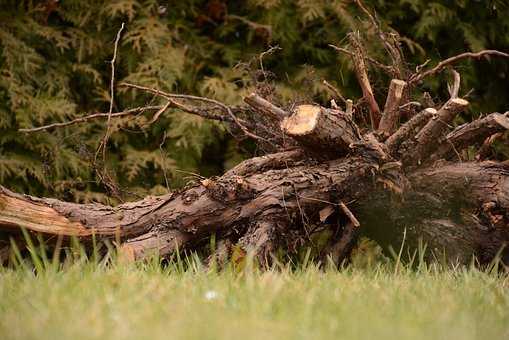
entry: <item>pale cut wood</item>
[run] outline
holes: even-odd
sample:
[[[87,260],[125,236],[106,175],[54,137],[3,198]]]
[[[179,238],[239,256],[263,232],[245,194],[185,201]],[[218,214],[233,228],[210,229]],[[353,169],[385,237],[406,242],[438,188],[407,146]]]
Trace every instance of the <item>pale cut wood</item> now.
[[[323,153],[337,157],[347,154],[350,150],[350,145],[360,141],[361,137],[357,127],[349,115],[341,111],[328,109],[314,105],[299,105],[295,109],[291,116],[284,119],[281,124],[281,128],[285,134],[292,137],[304,146],[313,151]]]
[[[399,106],[400,106],[406,84],[406,82],[402,80],[397,79],[393,79],[390,84],[388,93],[384,109],[384,112],[380,121],[379,129],[379,133],[382,137],[384,139],[388,137],[393,134],[396,129],[399,118]]]

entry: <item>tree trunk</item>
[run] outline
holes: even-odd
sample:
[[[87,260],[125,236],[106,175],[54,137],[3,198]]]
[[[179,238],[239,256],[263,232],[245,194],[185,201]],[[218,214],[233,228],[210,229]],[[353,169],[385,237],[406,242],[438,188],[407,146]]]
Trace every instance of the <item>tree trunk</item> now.
[[[75,236],[89,247],[94,239],[119,241],[121,254],[129,259],[138,260],[156,254],[167,257],[177,249],[199,249],[212,234],[222,245],[235,244],[246,251],[252,251],[262,264],[270,264],[277,249],[284,248],[290,253],[311,242],[312,233],[328,228],[334,235],[325,248],[336,265],[347,259],[359,235],[364,234],[386,246],[399,247],[405,234],[407,244],[416,246],[421,239],[434,250],[445,252],[452,261],[469,262],[474,255],[481,263],[490,262],[501,249],[503,259],[509,263],[509,249],[504,247],[509,241],[509,165],[494,161],[463,162],[460,152],[468,147],[483,143],[486,148],[491,137],[509,129],[509,114],[493,114],[451,130],[450,125],[457,114],[469,106],[466,100],[458,98],[459,74],[451,98],[438,109],[426,108],[399,126],[405,89],[423,75],[413,74],[408,80],[392,80],[382,117],[370,84],[361,44],[352,34],[350,41],[356,53],[351,54],[371,119],[371,127],[357,127],[359,107],[348,100],[346,113],[335,105],[331,109],[312,104],[298,105],[290,112],[253,93],[243,99],[250,106],[231,108],[212,99],[173,94],[133,84],[124,85],[160,96],[181,110],[227,123],[233,129],[278,152],[246,160],[220,177],[193,182],[180,191],[112,207],[99,204],[78,204],[18,194],[0,187],[0,258],[5,258],[10,238],[24,248],[22,229],[42,235],[49,247]],[[32,132],[57,127],[53,124],[23,131]],[[69,125],[93,119],[96,115],[65,123]],[[200,105],[194,106],[189,102],[198,101]],[[223,246],[222,255],[229,251]]]

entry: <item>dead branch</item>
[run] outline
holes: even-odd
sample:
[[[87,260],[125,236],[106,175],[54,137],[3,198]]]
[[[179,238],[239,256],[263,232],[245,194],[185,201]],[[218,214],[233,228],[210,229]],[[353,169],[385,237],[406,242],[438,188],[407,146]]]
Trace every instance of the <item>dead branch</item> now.
[[[392,72],[394,76],[400,79],[404,79],[406,73],[403,61],[403,56],[400,47],[398,46],[399,42],[397,39],[393,39],[393,41],[390,41],[385,32],[381,29],[379,24],[375,18],[371,13],[365,6],[361,0],[355,0],[355,2],[358,6],[365,14],[369,19],[371,23],[377,31],[379,37],[392,60],[393,64]]]
[[[361,224],[349,208],[341,201],[339,204],[340,207],[345,214],[347,216],[354,227],[360,227]]]
[[[502,57],[509,58],[509,53],[505,53],[500,51],[494,50],[484,50],[479,52],[466,52],[449,58],[440,62],[433,68],[424,72],[419,72],[415,73],[409,78],[408,82],[409,86],[417,83],[427,77],[435,74],[440,72],[447,66],[463,59],[470,58],[479,59],[485,56],[497,56]]]
[[[358,81],[363,93],[363,97],[367,100],[370,112],[371,125],[373,129],[377,129],[381,116],[380,110],[375,98],[373,92],[369,79],[366,67],[364,60],[364,54],[360,43],[357,37],[353,34],[349,34],[350,43],[355,51],[352,57],[356,74]]]
[[[345,103],[346,103],[346,100],[338,89],[334,86],[325,80],[323,80],[323,83],[326,88],[330,91],[339,99]]]
[[[479,149],[475,158],[478,161],[482,161],[486,160],[489,156],[491,152],[493,144],[504,136],[504,133],[500,132],[495,134],[494,134],[486,139],[483,143],[481,147]]]
[[[385,144],[388,149],[390,154],[397,155],[400,145],[406,141],[411,141],[413,138],[426,123],[433,117],[437,115],[437,110],[433,108],[428,108],[417,114],[404,124],[391,136],[385,141]]]
[[[396,76],[397,72],[395,71],[394,67],[386,65],[369,56],[365,56],[366,60],[367,61],[374,66],[382,70],[387,74],[391,76],[391,77]],[[346,54],[352,58],[354,54],[355,53],[345,48],[339,47],[335,45],[332,44],[328,44],[328,46],[339,52]]]
[[[437,148],[430,159],[432,160],[445,159],[449,159],[456,153],[470,146],[479,144],[492,135],[509,130],[509,117],[505,115],[497,113],[492,113],[485,117],[460,126],[448,134],[445,139]]]
[[[187,99],[187,100],[203,102],[210,104],[220,109],[224,112],[227,113],[232,120],[242,131],[245,135],[254,139],[269,142],[266,138],[258,136],[250,131],[239,118],[237,118],[230,107],[216,100],[208,98],[190,95],[176,94],[167,93],[163,91],[152,88],[134,84],[128,83],[121,83],[120,86],[123,86],[137,89],[152,93],[158,96],[163,97],[167,99]],[[181,104],[180,107],[186,107]]]
[[[98,153],[102,150],[103,163],[105,163],[107,146],[107,143],[110,136],[111,126],[111,115],[113,111],[114,101],[114,95],[115,73],[115,65],[117,57],[118,46],[120,39],[122,31],[123,31],[126,23],[122,22],[121,26],[117,33],[114,45],[114,49],[113,56],[110,62],[111,67],[110,90],[110,104],[109,108],[106,132],[100,143],[98,148],[96,152],[95,158],[97,158]]]
[[[26,128],[20,129],[17,131],[30,133],[56,128],[59,128],[81,123],[86,122],[97,119],[106,118],[110,117],[113,118],[119,118],[127,116],[140,114],[145,111],[152,110],[159,110],[163,108],[163,106],[146,106],[144,107],[139,107],[126,110],[119,112],[111,113],[96,113],[74,119],[70,121],[50,124],[33,128]]]
[[[403,155],[403,164],[408,165],[414,165],[419,164],[427,159],[431,155],[438,145],[436,142],[444,138],[449,125],[457,114],[466,109],[470,102],[460,98],[452,98],[441,107],[438,111],[435,119],[430,120],[415,137],[415,142],[406,155]]]
[[[283,119],[288,116],[288,113],[284,110],[276,106],[255,93],[252,93],[244,98],[244,102],[251,106],[251,107],[257,111],[270,116],[277,121],[281,121]]]

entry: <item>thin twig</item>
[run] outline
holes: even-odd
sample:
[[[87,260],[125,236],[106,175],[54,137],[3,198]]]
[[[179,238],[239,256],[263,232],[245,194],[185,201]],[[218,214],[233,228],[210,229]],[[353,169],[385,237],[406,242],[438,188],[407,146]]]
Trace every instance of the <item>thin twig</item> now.
[[[437,73],[443,70],[446,66],[456,62],[463,59],[470,58],[479,58],[490,55],[502,57],[509,58],[509,53],[507,53],[495,50],[484,50],[479,52],[467,52],[451,57],[440,62],[433,68],[424,72],[420,73],[418,72],[412,75],[408,81],[409,85],[417,83],[423,79],[429,76]]]
[[[401,51],[399,47],[397,38],[394,39],[394,44],[388,41],[386,33],[381,29],[379,24],[375,18],[371,13],[365,6],[361,0],[355,0],[355,2],[358,6],[368,17],[372,24],[375,28],[377,32],[379,37],[391,58],[394,66],[393,71],[397,72],[395,75],[399,80],[404,78],[402,73],[404,72],[403,57]]]
[[[149,92],[167,99],[173,99],[173,98],[190,100],[199,101],[211,104],[219,108],[228,114],[230,117],[239,127],[246,135],[254,139],[261,140],[268,142],[268,140],[262,137],[256,135],[250,132],[244,125],[241,120],[236,117],[230,107],[216,100],[204,97],[195,96],[191,95],[175,94],[167,93],[163,91],[156,89],[139,85],[128,83],[122,83],[118,85],[137,89]]]
[[[325,87],[331,91],[334,95],[345,103],[346,103],[346,100],[338,89],[334,86],[325,80],[323,80],[323,83]]]
[[[272,46],[267,50],[261,53],[260,54],[258,58],[259,58],[260,69],[264,78],[266,82],[267,80],[267,79],[263,64],[263,59],[266,55],[270,55],[278,51],[283,49],[278,46],[277,44],[276,46]]]
[[[354,227],[360,227],[361,224],[360,223],[353,213],[351,211],[343,202],[339,202],[339,206],[352,223]]]
[[[365,56],[366,61],[381,69],[388,74],[392,76],[396,75],[394,67],[386,65],[369,56]],[[328,46],[339,52],[349,55],[351,58],[353,55],[355,53],[345,48],[339,47],[337,46],[332,44],[328,44]]]
[[[106,153],[106,149],[107,142],[110,136],[111,124],[111,115],[113,111],[114,101],[114,95],[115,73],[115,64],[117,56],[118,46],[120,40],[121,34],[125,26],[125,22],[122,22],[121,26],[117,33],[114,45],[114,49],[113,56],[110,62],[111,66],[110,91],[110,105],[108,113],[107,129],[105,134],[96,152],[95,158],[96,160],[98,154],[102,149],[103,159],[103,163],[105,163]]]
[[[96,113],[81,117],[75,119],[70,121],[64,122],[55,123],[47,125],[31,128],[19,129],[18,131],[27,133],[36,132],[44,130],[48,130],[53,128],[57,128],[64,127],[84,122],[91,120],[102,118],[118,118],[131,115],[140,113],[147,110],[160,110],[164,106],[146,106],[144,107],[139,107],[114,113]]]
[[[168,101],[165,105],[154,114],[152,118],[146,125],[150,125],[157,121],[162,113],[164,113],[172,103],[171,101]]]
[[[165,144],[167,136],[166,131],[164,131],[163,138],[162,142],[159,144],[159,148],[162,160],[162,168],[165,181],[166,187],[169,193],[171,190],[170,191],[169,181],[167,176],[166,162],[165,163],[166,159],[165,154],[163,150],[163,145]]]

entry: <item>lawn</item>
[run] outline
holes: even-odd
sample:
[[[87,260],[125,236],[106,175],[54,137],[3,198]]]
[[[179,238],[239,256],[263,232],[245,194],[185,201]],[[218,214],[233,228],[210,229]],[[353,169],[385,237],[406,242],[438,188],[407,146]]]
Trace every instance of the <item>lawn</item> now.
[[[27,267],[19,266],[15,269],[0,269],[0,339],[9,339],[255,339],[259,340],[282,339],[509,339],[509,278],[505,275],[468,268],[442,269],[438,266],[422,266],[412,269],[387,264],[375,266],[369,269],[321,270],[312,265],[296,270],[281,268],[263,272],[251,269],[228,269],[221,271],[207,270],[196,260],[186,269],[176,263],[163,267],[157,264],[92,264],[79,262],[56,270],[50,264],[36,275]]]

